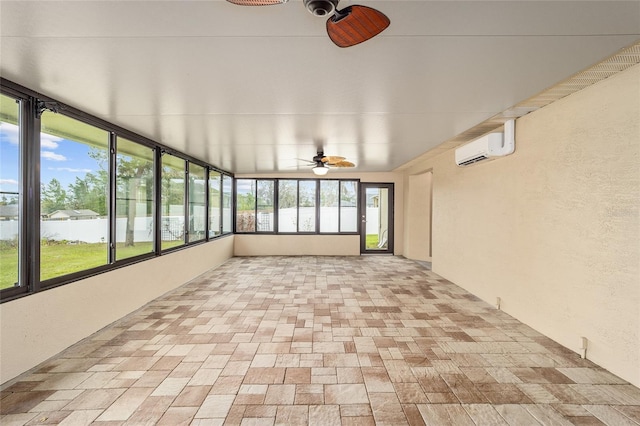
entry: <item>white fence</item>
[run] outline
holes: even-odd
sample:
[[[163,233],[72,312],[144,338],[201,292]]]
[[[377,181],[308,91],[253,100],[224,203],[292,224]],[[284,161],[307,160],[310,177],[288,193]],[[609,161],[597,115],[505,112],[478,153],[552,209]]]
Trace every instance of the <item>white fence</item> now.
[[[79,241],[87,243],[98,243],[108,241],[108,221],[105,217],[97,219],[41,221],[41,238],[59,241]],[[163,240],[173,240],[182,238],[181,232],[184,228],[184,217],[180,216],[163,217],[161,231]],[[136,217],[134,223],[134,241],[143,242],[153,240],[152,217]],[[321,232],[337,232],[339,212],[337,208],[322,208],[322,227]],[[297,209],[282,209],[279,213],[279,232],[295,232]],[[300,230],[313,232],[315,208],[299,208]],[[358,231],[358,217],[356,208],[348,209],[343,208],[341,220],[344,229]],[[0,240],[11,240],[16,238],[18,234],[18,221],[0,221]],[[367,208],[367,219],[366,234],[378,234],[378,208]],[[116,223],[116,242],[124,242],[125,238],[127,218],[117,218]],[[203,217],[199,216],[193,219],[201,222],[195,227],[204,229]],[[262,218],[273,222],[273,214],[269,214],[267,218]],[[219,218],[214,218],[214,222],[219,223]]]

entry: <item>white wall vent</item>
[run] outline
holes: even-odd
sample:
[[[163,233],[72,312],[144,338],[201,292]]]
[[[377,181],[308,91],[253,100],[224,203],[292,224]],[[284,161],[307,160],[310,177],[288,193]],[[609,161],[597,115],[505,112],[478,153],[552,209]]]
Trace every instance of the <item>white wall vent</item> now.
[[[495,158],[512,154],[515,149],[515,120],[510,120],[504,123],[504,132],[494,133],[490,133],[475,140],[456,149],[455,154],[455,160],[457,165],[463,167],[482,161],[490,160]]]

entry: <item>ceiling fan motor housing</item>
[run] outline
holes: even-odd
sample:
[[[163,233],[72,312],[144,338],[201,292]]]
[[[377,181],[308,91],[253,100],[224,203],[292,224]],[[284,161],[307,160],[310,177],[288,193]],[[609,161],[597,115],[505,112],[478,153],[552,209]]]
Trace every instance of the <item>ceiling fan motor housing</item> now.
[[[324,17],[329,16],[333,14],[338,4],[338,0],[304,0],[304,4],[308,11],[315,16],[320,17]]]

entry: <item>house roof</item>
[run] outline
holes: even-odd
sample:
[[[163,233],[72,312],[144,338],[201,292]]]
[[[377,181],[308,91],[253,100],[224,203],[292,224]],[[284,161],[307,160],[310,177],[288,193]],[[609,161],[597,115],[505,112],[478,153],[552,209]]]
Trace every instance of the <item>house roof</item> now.
[[[78,217],[95,216],[99,216],[99,214],[94,211],[87,209],[80,209],[78,210],[57,210],[49,214],[49,216],[58,215],[64,215],[70,217]]]
[[[0,205],[0,217],[17,217],[19,213],[19,206],[16,204],[10,204],[8,205]]]

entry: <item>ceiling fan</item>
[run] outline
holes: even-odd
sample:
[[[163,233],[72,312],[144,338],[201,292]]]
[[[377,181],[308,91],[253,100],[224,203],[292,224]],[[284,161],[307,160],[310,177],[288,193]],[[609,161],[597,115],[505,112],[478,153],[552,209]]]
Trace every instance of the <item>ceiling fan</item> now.
[[[325,156],[323,151],[321,149],[317,154],[312,161],[308,160],[301,160],[307,162],[313,166],[312,169],[313,173],[316,175],[322,176],[327,174],[330,168],[336,167],[339,168],[346,168],[355,167],[355,164],[351,162],[346,160],[345,157],[337,156]]]
[[[326,27],[329,38],[339,47],[350,47],[370,39],[379,34],[391,24],[388,17],[378,10],[366,6],[358,5],[348,6],[341,10],[337,10],[338,0],[303,0],[307,10],[315,16],[322,17],[329,16]],[[231,3],[244,6],[262,6],[286,3],[289,0],[226,0]]]

